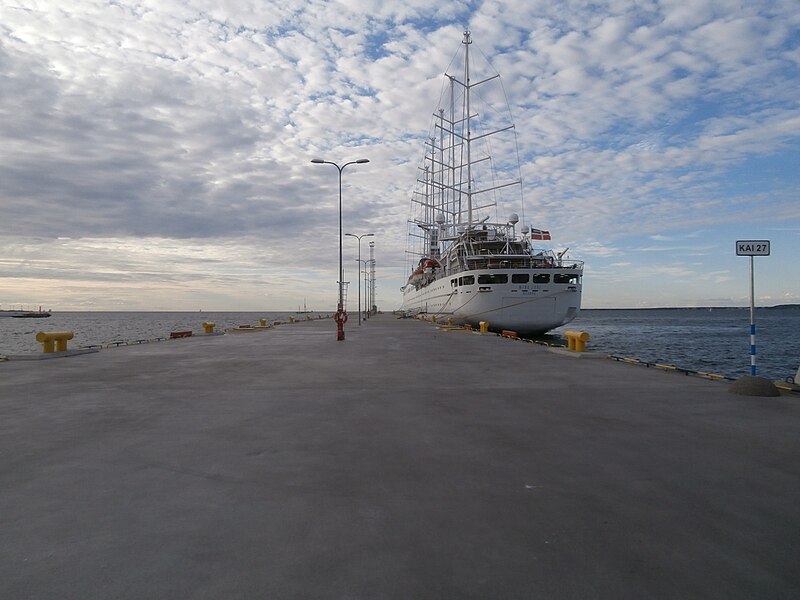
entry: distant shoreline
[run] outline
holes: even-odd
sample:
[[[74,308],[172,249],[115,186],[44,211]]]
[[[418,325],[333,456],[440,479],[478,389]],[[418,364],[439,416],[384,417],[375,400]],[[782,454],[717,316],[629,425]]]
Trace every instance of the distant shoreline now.
[[[620,308],[596,308],[584,307],[580,310],[637,310],[641,311],[654,310],[719,310],[736,310],[749,309],[749,306],[695,306],[693,307],[642,307]],[[755,308],[762,310],[783,309],[791,309],[800,310],[800,304],[780,304],[782,305],[764,306],[756,306]]]

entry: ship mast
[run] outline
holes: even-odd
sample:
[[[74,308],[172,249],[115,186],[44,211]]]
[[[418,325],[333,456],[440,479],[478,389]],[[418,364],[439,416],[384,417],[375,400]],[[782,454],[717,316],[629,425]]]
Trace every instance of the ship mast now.
[[[472,144],[514,128],[513,123],[495,130],[472,132],[472,119],[478,119],[479,114],[473,114],[475,100],[471,96],[472,89],[500,78],[496,72],[481,80],[480,68],[471,66],[471,31],[464,30],[462,42],[462,64],[457,68],[461,75],[444,74],[449,84],[443,91],[439,104],[433,114],[432,134],[425,142],[425,151],[411,200],[420,209],[412,222],[415,226],[410,236],[419,241],[418,249],[410,253],[416,256],[437,259],[445,255],[463,232],[472,230],[477,222],[484,223],[489,217],[479,221],[482,215],[478,212],[496,205],[496,199],[487,195],[499,189],[520,184],[520,179],[502,182],[495,179],[494,164],[488,146],[485,155],[476,145],[474,154]],[[485,180],[483,170],[489,168],[489,178]],[[473,71],[478,77],[478,81],[472,82]]]
[[[472,187],[471,164],[471,134],[470,91],[469,56],[469,47],[471,43],[470,31],[468,29],[464,34],[463,44],[465,45],[465,77],[466,109],[466,120],[467,134],[466,138],[467,178],[467,227],[471,228],[473,220],[472,215]]]

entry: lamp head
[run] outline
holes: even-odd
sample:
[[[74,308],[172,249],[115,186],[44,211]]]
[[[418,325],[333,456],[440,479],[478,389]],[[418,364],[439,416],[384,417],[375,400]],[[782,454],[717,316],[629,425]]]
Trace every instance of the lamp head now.
[[[316,164],[323,164],[326,162],[322,159],[318,158],[315,158],[310,161],[310,162]]]

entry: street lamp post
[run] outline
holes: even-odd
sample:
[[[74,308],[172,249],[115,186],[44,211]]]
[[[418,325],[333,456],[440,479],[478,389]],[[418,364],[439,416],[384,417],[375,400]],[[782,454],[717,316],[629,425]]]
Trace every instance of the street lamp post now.
[[[365,287],[365,312],[364,319],[367,320],[371,315],[371,295],[369,283],[369,266],[375,263],[375,259],[366,259],[362,262],[364,262],[365,270],[364,275],[365,279],[364,283]]]
[[[369,159],[363,158],[340,165],[334,162],[316,158],[310,161],[314,164],[330,164],[337,168],[339,175],[339,267],[338,290],[338,301],[337,312],[335,318],[337,325],[337,340],[342,342],[345,338],[344,329],[344,324],[347,319],[347,315],[344,309],[343,290],[343,265],[342,261],[343,249],[342,220],[342,172],[347,165],[354,164],[362,164],[370,162]]]
[[[368,265],[374,260],[366,259],[356,259],[363,267],[364,280],[363,283],[365,292],[364,307],[364,311],[363,320],[366,321],[368,317],[368,311],[366,305],[368,301]]]
[[[358,242],[358,258],[359,264],[361,261],[360,243],[362,237],[374,236],[373,233],[358,235],[350,233],[346,233],[345,236],[357,238]],[[359,281],[358,284],[358,325],[361,326],[361,286]]]
[[[374,257],[375,243],[374,241],[370,241],[369,245],[371,266],[369,281],[369,289],[368,293],[369,299],[368,313],[370,317],[376,308],[375,299],[375,266],[376,262]]]

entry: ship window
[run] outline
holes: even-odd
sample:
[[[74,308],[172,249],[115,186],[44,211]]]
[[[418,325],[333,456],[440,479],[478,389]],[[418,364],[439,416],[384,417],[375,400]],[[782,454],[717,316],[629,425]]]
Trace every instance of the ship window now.
[[[459,279],[459,285],[472,285],[476,282],[474,276],[465,276],[460,278]]]
[[[554,283],[559,284],[576,284],[578,281],[578,276],[571,274],[554,274]]]
[[[450,281],[451,287],[457,287],[458,285],[458,280],[459,279],[455,278],[451,280]]]
[[[550,279],[550,275],[548,274],[534,274],[532,278],[533,282],[533,283],[540,284],[544,284],[549,283]]]
[[[486,274],[484,275],[478,275],[478,284],[503,284],[508,282],[508,274]]]
[[[512,283],[524,284],[529,282],[529,276],[526,272],[522,274],[512,274]]]

